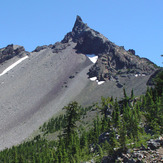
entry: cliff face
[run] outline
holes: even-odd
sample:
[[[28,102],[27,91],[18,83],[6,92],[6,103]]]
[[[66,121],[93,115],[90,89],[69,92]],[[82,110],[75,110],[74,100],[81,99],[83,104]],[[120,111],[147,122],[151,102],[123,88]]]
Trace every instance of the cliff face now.
[[[83,23],[82,19],[78,16],[77,17],[76,21],[72,30],[72,32],[69,32],[64,38],[61,43],[75,42],[76,43],[76,47],[75,48],[78,53],[89,54],[94,54],[98,56],[99,57],[97,62],[89,71],[89,77],[92,77],[97,76],[98,80],[107,80],[113,77],[113,79],[117,75],[122,73],[133,74],[149,74],[153,73],[156,69],[153,63],[147,59],[143,58],[139,58],[141,57],[135,55],[135,51],[133,49],[129,49],[127,52],[122,46],[118,46],[113,43],[101,34],[98,32],[88,27],[87,24]]]

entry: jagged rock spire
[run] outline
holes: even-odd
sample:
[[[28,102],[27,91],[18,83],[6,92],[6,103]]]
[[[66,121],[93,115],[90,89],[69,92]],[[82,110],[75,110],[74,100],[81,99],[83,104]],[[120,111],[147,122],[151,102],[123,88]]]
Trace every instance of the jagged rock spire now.
[[[77,15],[76,20],[74,26],[72,30],[72,32],[67,33],[67,34],[61,42],[64,43],[71,41],[77,42],[77,41],[80,36],[82,32],[89,28],[87,25],[88,24],[86,24],[82,21],[81,17]]]
[[[72,33],[73,31],[75,35],[79,35],[81,32],[87,28],[89,27],[82,21],[81,17],[77,15],[76,20],[74,26],[72,30]]]

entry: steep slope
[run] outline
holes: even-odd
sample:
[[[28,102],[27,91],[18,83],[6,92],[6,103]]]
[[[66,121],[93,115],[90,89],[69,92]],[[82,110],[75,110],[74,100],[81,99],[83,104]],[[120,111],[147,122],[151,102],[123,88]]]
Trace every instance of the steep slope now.
[[[124,48],[117,46],[106,38],[101,34],[88,27],[78,15],[71,33],[68,33],[61,42],[58,42],[53,45],[38,46],[34,51],[30,53],[25,51],[23,47],[20,46],[10,45],[0,50],[1,63],[0,68],[0,73],[4,75],[0,75],[0,97],[1,101],[0,106],[0,150],[11,146],[21,142],[31,134],[35,130],[52,116],[60,110],[72,100],[76,100],[82,104],[87,105],[99,101],[101,96],[112,96],[120,98],[123,96],[123,87],[125,87],[128,94],[133,88],[136,95],[139,95],[145,92],[146,88],[146,84],[152,73],[154,73],[156,69],[152,63],[146,59],[142,59],[135,55],[133,50],[125,51]],[[95,54],[98,59],[95,64],[91,62],[87,56],[87,54]],[[10,66],[24,58],[22,57],[27,57],[18,64],[9,70],[9,66]],[[98,79],[95,81],[90,81],[91,76]],[[98,81],[106,81],[101,83]]]
[[[0,77],[0,100],[1,98],[0,109],[1,112],[0,117],[0,149],[19,143],[27,137],[45,121],[70,101],[74,99],[80,92],[89,80],[87,79],[86,74],[88,72],[89,66],[92,64],[85,55],[76,55],[74,48],[74,44],[71,43],[64,49],[57,53],[55,53],[53,48],[49,48],[36,52],[30,53],[28,58],[19,64],[7,73]],[[14,63],[15,58],[10,59],[10,63]],[[74,78],[71,79],[72,75]]]

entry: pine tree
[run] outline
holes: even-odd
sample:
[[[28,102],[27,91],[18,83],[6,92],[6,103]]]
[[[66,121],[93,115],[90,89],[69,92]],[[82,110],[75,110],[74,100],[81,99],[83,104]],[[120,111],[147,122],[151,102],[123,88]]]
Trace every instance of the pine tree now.
[[[113,149],[117,146],[117,142],[115,130],[112,128],[110,132],[109,139],[110,144]]]
[[[101,132],[105,132],[110,128],[108,124],[109,118],[107,118],[103,117],[102,122]]]
[[[124,97],[125,99],[129,97],[127,96],[125,88],[123,88]]]
[[[120,136],[119,141],[121,147],[123,151],[125,151],[127,146],[127,134],[126,125],[124,119],[122,119],[122,122],[120,126],[119,133]]]
[[[17,148],[15,146],[14,150],[15,154],[14,158],[14,162],[17,163],[19,162],[18,157]]]
[[[115,127],[119,127],[120,123],[120,112],[119,105],[117,101],[117,100],[116,98],[114,105],[114,109],[112,119],[114,123]]]
[[[80,140],[80,144],[81,148],[85,148],[83,147],[88,146],[88,141],[87,134],[84,128],[84,132],[83,130]]]
[[[100,108],[102,113],[105,117],[106,118],[107,118],[107,114],[108,106],[110,100],[108,99],[103,98],[105,97],[101,97],[101,103],[102,107]]]
[[[155,83],[155,88],[158,93],[159,96],[161,96],[163,91],[163,70],[161,70],[157,75],[154,81]]]
[[[132,88],[131,95],[131,99],[134,99],[134,92]]]
[[[77,102],[72,102],[68,104],[69,105],[65,107],[62,109],[66,110],[66,115],[65,119],[66,121],[66,125],[64,131],[64,135],[67,141],[65,142],[68,144],[69,144],[69,140],[70,136],[74,131],[74,130],[76,127],[76,121],[79,120],[80,116],[79,112],[80,110],[80,108]]]
[[[99,118],[99,117],[98,115],[96,120],[94,120],[94,132],[93,135],[95,144],[96,142],[97,144],[98,140],[100,134],[101,128],[101,124]]]
[[[102,160],[103,156],[103,151],[100,145],[98,144],[97,144],[99,156],[100,160]]]
[[[64,163],[68,163],[69,162],[68,155],[65,148],[63,150],[63,161]]]

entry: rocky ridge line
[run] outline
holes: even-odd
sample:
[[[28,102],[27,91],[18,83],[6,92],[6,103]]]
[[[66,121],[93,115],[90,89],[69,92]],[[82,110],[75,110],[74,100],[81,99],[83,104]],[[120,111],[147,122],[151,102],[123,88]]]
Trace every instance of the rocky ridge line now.
[[[140,58],[139,56],[135,55],[135,51],[133,49],[129,49],[128,51],[125,50],[123,46],[118,46],[110,41],[108,39],[98,32],[90,28],[89,28],[87,24],[83,23],[81,17],[77,16],[76,21],[72,30],[72,32],[69,32],[64,38],[61,42],[62,43],[75,42],[76,44],[75,50],[76,49],[78,53],[89,54],[94,54],[98,56],[99,56],[97,63],[89,70],[89,77],[93,77],[96,76],[98,80],[110,80],[110,79],[115,77],[119,74],[151,74],[157,69],[155,65],[152,62],[145,58]]]
[[[36,49],[32,52],[38,52],[44,49],[48,49],[49,48],[53,50],[53,53],[57,53],[61,51],[67,47],[72,42],[76,44],[75,48],[77,53],[88,54],[94,54],[98,56],[98,60],[90,69],[88,73],[89,77],[97,77],[97,80],[101,81],[112,80],[117,80],[118,75],[140,75],[150,75],[154,73],[158,69],[156,65],[148,59],[144,58],[140,58],[139,56],[135,55],[135,51],[133,49],[125,50],[123,46],[118,46],[109,40],[104,36],[98,32],[92,29],[86,24],[82,20],[80,16],[77,16],[74,26],[71,32],[67,33],[64,38],[61,42],[57,42],[54,44],[40,46],[36,47]],[[13,44],[6,47],[7,48],[0,49],[0,63],[17,55],[20,55],[25,52],[24,47],[20,46],[16,48]]]

